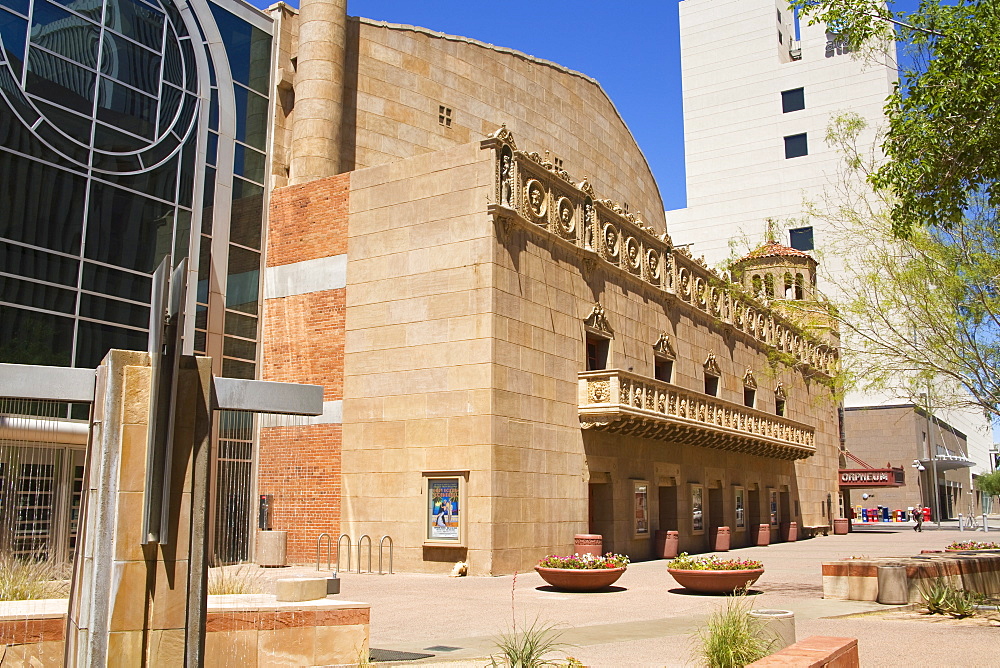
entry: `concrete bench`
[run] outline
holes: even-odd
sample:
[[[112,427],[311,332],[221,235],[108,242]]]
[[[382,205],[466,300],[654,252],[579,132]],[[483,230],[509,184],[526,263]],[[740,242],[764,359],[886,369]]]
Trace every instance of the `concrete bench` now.
[[[831,529],[831,525],[806,525],[802,527],[805,537],[813,537],[820,533],[825,536],[828,536]]]
[[[857,640],[850,638],[819,636],[811,636],[747,666],[747,668],[770,668],[785,667],[808,668],[856,668],[860,667]]]

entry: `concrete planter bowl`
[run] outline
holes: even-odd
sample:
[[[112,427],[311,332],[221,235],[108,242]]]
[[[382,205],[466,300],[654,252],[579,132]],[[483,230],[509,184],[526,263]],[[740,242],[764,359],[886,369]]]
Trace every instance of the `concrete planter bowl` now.
[[[608,587],[617,581],[628,567],[592,569],[566,569],[535,566],[535,569],[546,583],[556,588],[564,591],[583,592],[597,591]]]
[[[667,568],[668,572],[680,586],[699,593],[722,594],[728,594],[738,589],[751,586],[764,573],[764,569],[716,570],[688,570]]]

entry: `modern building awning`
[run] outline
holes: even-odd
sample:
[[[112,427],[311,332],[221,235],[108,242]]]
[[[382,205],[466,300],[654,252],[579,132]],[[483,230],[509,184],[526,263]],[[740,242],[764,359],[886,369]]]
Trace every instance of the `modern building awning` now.
[[[964,468],[972,468],[976,463],[972,460],[960,455],[936,455],[933,464],[939,472]],[[932,464],[930,459],[920,459],[920,463],[929,469]]]
[[[585,371],[579,374],[579,416],[583,428],[635,435],[647,438],[722,449],[787,460],[807,458],[815,453],[815,429],[805,424],[650,378],[619,370]]]

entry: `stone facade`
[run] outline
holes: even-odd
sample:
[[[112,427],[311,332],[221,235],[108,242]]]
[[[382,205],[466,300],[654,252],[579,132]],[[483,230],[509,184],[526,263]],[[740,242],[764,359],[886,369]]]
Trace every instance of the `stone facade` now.
[[[544,554],[572,552],[574,533],[603,534],[605,549],[649,559],[657,530],[678,530],[684,551],[708,550],[713,527],[730,526],[737,545],[754,543],[761,523],[779,540],[790,522],[828,526],[836,482],[838,431],[832,387],[838,364],[836,331],[794,319],[672,245],[653,177],[634,140],[598,84],[583,75],[509,50],[415,28],[348,18],[340,156],[341,174],[277,189],[272,194],[265,310],[264,378],[323,384],[330,407],[321,420],[290,429],[264,429],[261,439],[261,493],[274,494],[274,529],[288,530],[291,561],[311,561],[318,533],[393,537],[397,569],[445,572],[465,560],[474,575],[528,570]],[[276,108],[273,184],[295,183],[294,107]],[[294,10],[278,5],[279,67],[293,67],[297,18]]]

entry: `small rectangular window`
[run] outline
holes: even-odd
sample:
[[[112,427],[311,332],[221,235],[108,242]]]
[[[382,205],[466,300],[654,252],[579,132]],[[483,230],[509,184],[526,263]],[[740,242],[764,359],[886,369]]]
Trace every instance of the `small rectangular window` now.
[[[748,407],[755,408],[756,391],[749,387],[744,387],[744,405]]]
[[[711,396],[718,396],[719,384],[719,376],[705,375],[705,393]]]
[[[776,8],[777,16],[777,22],[780,24],[782,21],[782,17],[781,10]]]
[[[603,370],[607,368],[609,347],[609,340],[595,336],[588,336],[586,340],[587,367],[587,371]]]
[[[445,127],[451,128],[452,123],[452,109],[447,107],[443,105],[439,105],[439,124]]]
[[[805,133],[793,135],[784,137],[785,158],[789,159],[808,155],[807,134]]]
[[[783,114],[805,109],[804,92],[804,88],[799,88],[782,91],[781,96]]]
[[[775,413],[779,416],[785,416],[786,404],[785,400],[781,399],[776,399],[776,408]]]
[[[666,359],[656,359],[654,366],[654,375],[656,379],[665,382],[672,382],[672,377],[673,361]]]
[[[781,44],[783,44],[783,35],[780,29],[779,29],[777,34],[778,36],[778,42]]]
[[[789,230],[789,245],[796,250],[807,251],[814,249],[813,228],[809,227],[797,228]]]

